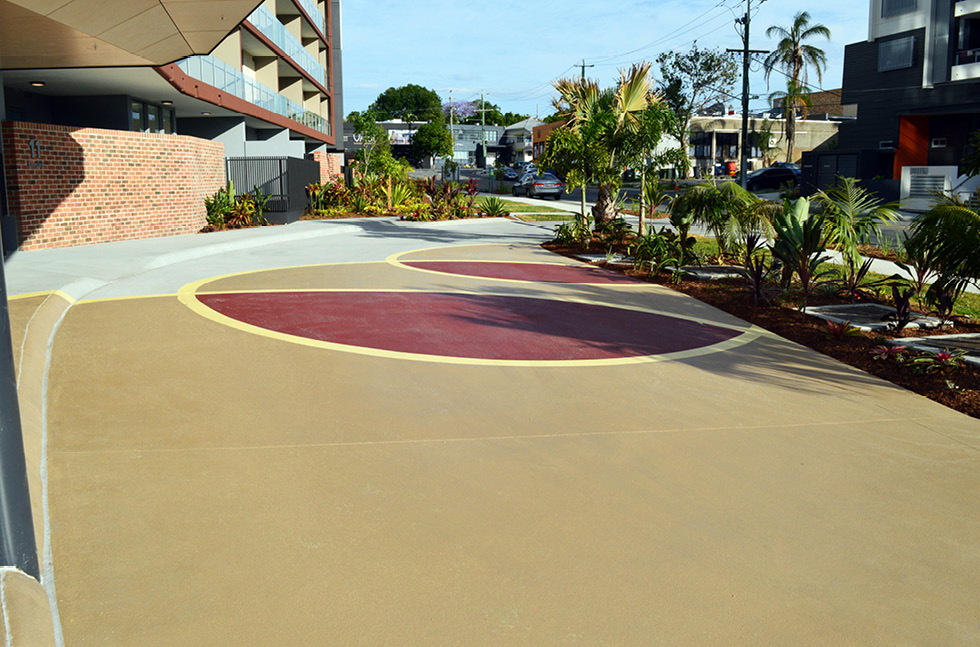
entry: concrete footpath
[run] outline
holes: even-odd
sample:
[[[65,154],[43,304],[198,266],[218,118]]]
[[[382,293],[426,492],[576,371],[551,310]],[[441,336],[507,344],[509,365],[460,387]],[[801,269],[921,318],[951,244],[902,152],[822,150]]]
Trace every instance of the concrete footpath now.
[[[55,635],[62,645],[500,645],[976,645],[980,640],[980,514],[980,422],[805,349],[676,292],[598,270],[541,250],[554,225],[495,219],[426,224],[366,219],[304,223],[272,228],[15,254],[6,265],[31,483]]]

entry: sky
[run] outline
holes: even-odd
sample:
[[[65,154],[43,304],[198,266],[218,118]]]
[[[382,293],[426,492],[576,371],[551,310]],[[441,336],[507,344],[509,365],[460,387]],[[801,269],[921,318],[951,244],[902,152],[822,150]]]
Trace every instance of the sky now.
[[[473,2],[466,0],[430,0],[421,3],[396,0],[344,0],[342,4],[344,113],[366,109],[383,90],[412,83],[434,90],[445,100],[475,100],[485,91],[487,101],[499,105],[502,110],[542,116],[551,114],[552,80],[567,76],[580,76],[583,57],[587,75],[606,87],[614,85],[620,69],[643,59],[654,63],[660,51],[688,52],[696,40],[698,48],[741,48],[741,39],[733,21],[745,14],[745,0],[540,0]],[[828,65],[819,88],[840,88],[845,45],[868,38],[868,0],[760,0],[751,0],[750,49],[769,50],[776,44],[764,34],[771,25],[790,26],[797,11],[810,11],[812,24],[821,22],[831,30],[832,40],[818,39],[813,42],[827,53]],[[784,78],[773,72],[768,89],[759,63],[754,63],[750,75],[750,93],[760,96],[749,103],[752,111],[767,106],[766,95],[784,88]],[[730,104],[741,105],[736,97]],[[738,81],[735,94],[742,89]]]

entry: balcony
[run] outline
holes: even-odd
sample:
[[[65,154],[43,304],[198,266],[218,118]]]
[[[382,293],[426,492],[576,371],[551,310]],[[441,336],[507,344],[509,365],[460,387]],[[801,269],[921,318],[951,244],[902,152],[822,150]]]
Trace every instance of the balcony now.
[[[951,70],[951,81],[961,81],[980,78],[980,49],[958,51],[955,56],[954,63]]]
[[[980,0],[958,0],[955,6],[954,13],[956,18],[972,16],[976,14],[980,14]]]
[[[303,8],[309,17],[314,23],[315,27],[325,36],[330,37],[326,30],[326,20],[324,15],[319,10],[315,1],[311,0],[298,0],[299,5]]]
[[[193,56],[180,61],[176,64],[187,75],[264,109],[290,119],[317,131],[330,135],[330,124],[319,115],[306,110],[300,105],[247,77],[240,71],[222,61],[211,56]]]
[[[261,5],[246,18],[251,24],[269,39],[315,80],[325,86],[329,83],[325,69],[284,26],[271,11]]]

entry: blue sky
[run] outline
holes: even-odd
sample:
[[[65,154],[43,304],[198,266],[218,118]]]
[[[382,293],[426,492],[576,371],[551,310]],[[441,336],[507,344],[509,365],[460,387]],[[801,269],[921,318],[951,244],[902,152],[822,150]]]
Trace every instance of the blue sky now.
[[[431,0],[422,3],[393,0],[352,0],[343,2],[344,112],[365,109],[385,88],[413,83],[435,90],[447,101],[451,89],[455,100],[472,100],[485,90],[488,100],[501,106],[504,111],[549,115],[552,79],[581,73],[576,63],[596,64],[585,72],[604,86],[612,86],[620,68],[641,60],[654,61],[658,53],[669,50],[688,51],[695,39],[699,47],[740,48],[742,39],[734,29],[734,19],[744,14],[745,0],[570,0],[496,0],[478,3],[461,0]],[[832,41],[815,42],[829,55],[822,88],[840,88],[844,45],[867,38],[869,8],[867,0],[824,0],[820,3],[791,0],[752,0],[751,49],[769,49],[774,43],[765,37],[765,28],[775,24],[789,26],[796,11],[808,10],[813,20],[831,28]],[[764,107],[766,94],[779,88],[779,75],[773,74],[769,91],[756,63],[750,76],[751,92],[763,97],[750,103],[752,109]]]

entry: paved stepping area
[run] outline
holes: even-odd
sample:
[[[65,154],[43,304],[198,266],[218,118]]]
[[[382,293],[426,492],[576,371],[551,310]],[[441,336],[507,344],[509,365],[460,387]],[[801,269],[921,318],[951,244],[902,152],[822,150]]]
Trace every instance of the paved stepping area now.
[[[818,318],[838,323],[849,322],[852,327],[866,331],[887,331],[895,328],[895,308],[877,304],[867,303],[824,306],[812,306],[804,309],[805,313]],[[943,324],[939,318],[912,312],[912,318],[906,327],[911,328],[938,328]]]

